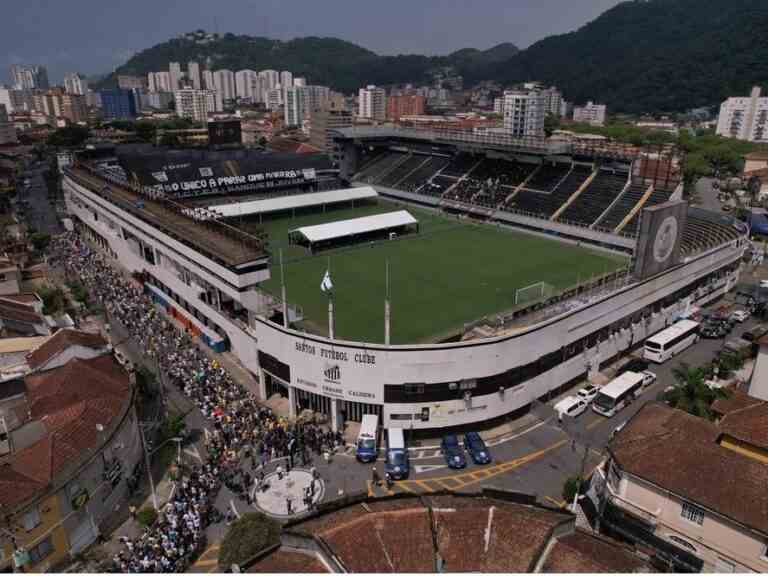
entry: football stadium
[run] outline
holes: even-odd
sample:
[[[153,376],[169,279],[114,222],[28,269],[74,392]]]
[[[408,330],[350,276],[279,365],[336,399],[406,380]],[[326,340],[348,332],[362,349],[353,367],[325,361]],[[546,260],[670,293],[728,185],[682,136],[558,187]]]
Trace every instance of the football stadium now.
[[[110,150],[84,151],[65,172],[64,190],[74,229],[127,270],[161,309],[215,350],[231,350],[256,377],[261,397],[286,396],[291,414],[308,409],[327,415],[335,428],[368,413],[379,413],[383,425],[417,430],[449,427],[511,417],[528,409],[533,401],[572,387],[692,309],[721,296],[737,282],[748,230],[734,218],[689,207],[683,198],[679,151],[669,147],[650,148],[510,138],[504,134],[366,127],[337,130],[332,157],[237,150],[197,151],[121,146]]]

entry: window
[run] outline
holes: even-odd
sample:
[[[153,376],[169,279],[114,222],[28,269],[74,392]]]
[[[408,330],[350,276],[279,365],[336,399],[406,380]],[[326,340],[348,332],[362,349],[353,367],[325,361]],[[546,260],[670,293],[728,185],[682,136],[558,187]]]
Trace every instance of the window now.
[[[52,540],[51,536],[48,536],[36,546],[29,550],[30,559],[33,564],[36,564],[40,562],[52,553],[54,549],[52,544]]]
[[[682,506],[681,515],[684,519],[696,524],[701,525],[703,524],[704,514],[704,510],[694,505],[687,502],[684,502]]]
[[[424,384],[404,384],[404,391],[406,395],[415,395],[424,393]]]
[[[32,530],[41,523],[39,512],[37,506],[35,506],[24,514],[22,518],[22,524],[25,530],[30,531]]]

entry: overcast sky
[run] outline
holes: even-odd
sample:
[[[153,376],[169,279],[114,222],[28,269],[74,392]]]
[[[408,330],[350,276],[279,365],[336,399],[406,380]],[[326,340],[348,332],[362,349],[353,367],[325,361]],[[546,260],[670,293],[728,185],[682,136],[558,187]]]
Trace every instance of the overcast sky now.
[[[104,73],[125,62],[132,53],[152,46],[180,33],[202,28],[209,31],[228,32],[286,39],[307,35],[340,37],[382,54],[412,53],[444,54],[463,47],[487,48],[506,41],[525,47],[546,36],[574,30],[616,4],[620,0],[127,0],[2,0],[3,16],[0,20],[0,78],[7,81],[8,67],[15,62],[47,65],[52,81],[60,81],[66,71],[79,71],[86,74]]]

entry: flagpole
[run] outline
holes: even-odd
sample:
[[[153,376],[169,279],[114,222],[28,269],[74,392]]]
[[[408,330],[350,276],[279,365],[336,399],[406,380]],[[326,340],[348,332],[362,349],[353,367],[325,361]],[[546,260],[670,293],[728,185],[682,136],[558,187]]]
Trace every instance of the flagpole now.
[[[385,345],[390,345],[390,338],[391,330],[390,326],[391,316],[390,301],[389,280],[389,261],[387,258],[386,263],[386,274],[385,272],[386,278],[385,305],[384,313],[385,317]]]
[[[279,254],[280,260],[281,282],[282,311],[283,313],[283,326],[288,329],[288,312],[287,295],[287,291],[285,281],[284,269],[283,252],[281,247]]]
[[[329,339],[333,340],[335,337],[334,307],[333,297],[333,293],[332,288],[328,292],[328,319],[329,335]],[[330,255],[328,258],[327,272],[330,277]]]

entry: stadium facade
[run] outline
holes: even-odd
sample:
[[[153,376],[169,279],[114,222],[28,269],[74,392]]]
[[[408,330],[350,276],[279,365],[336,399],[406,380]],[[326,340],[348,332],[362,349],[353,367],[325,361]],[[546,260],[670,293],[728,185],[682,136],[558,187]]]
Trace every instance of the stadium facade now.
[[[584,181],[564,199],[572,205],[608,164],[620,185],[599,208],[587,213],[602,218],[633,188],[640,187],[643,193],[611,229],[600,230],[539,214],[526,214],[538,230],[623,250],[637,249],[634,272],[515,311],[509,322],[466,334],[460,341],[397,345],[344,341],[297,330],[272,320],[258,285],[270,277],[269,256],[262,240],[214,217],[208,208],[179,204],[182,192],[195,190],[190,181],[208,180],[204,189],[237,187],[239,192],[327,190],[339,173],[315,157],[260,156],[256,159],[210,156],[190,157],[82,159],[64,172],[66,202],[76,228],[136,277],[159,305],[215,349],[230,348],[258,379],[262,399],[278,392],[288,397],[292,414],[306,407],[327,414],[335,428],[345,419],[360,420],[363,413],[380,413],[383,426],[417,430],[471,424],[522,413],[534,402],[572,386],[699,305],[719,298],[737,283],[748,231],[734,220],[690,209],[674,199],[677,184],[667,171],[664,178],[665,194],[654,210],[648,210],[654,189],[646,173],[636,171],[641,154],[577,150],[568,145],[483,138],[471,135],[458,142],[454,137],[375,130],[366,132],[340,131],[337,137],[336,164],[344,181],[360,180],[366,156],[379,147],[379,156],[393,151],[424,154],[422,166],[434,157],[453,162],[459,154],[481,154],[473,162],[530,159],[548,168],[552,162],[570,162],[570,170],[559,182],[567,181],[579,165],[593,159]],[[524,215],[444,197],[418,194],[418,190],[378,187],[380,192],[407,195],[411,201],[460,210],[514,226],[504,215]],[[538,167],[525,181],[545,180]],[[627,174],[615,172],[619,163],[626,166]],[[483,187],[471,199],[489,194]],[[632,223],[632,236],[620,231]],[[527,190],[517,183],[515,193]],[[663,164],[657,153],[654,166]]]

